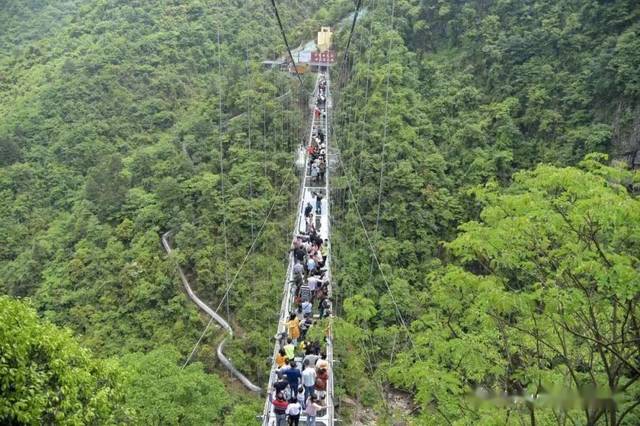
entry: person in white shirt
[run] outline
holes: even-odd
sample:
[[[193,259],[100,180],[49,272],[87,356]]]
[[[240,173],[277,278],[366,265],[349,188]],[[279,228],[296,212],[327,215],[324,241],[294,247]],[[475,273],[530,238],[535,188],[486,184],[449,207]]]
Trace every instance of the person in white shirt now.
[[[306,400],[305,395],[304,388],[303,386],[299,386],[297,395],[297,399],[301,406],[303,411],[305,408],[305,404]]]
[[[308,278],[307,282],[310,289],[312,293],[314,293],[317,287],[317,284],[319,280],[317,277],[313,276],[312,276]]]
[[[309,301],[303,301],[301,304],[301,312],[304,318],[305,317],[311,316],[312,312],[312,303]]]
[[[316,373],[315,366],[311,365],[308,359],[303,361],[304,369],[302,375],[302,383],[304,387],[305,391],[305,401],[314,393],[315,384],[316,380]]]
[[[285,412],[288,416],[289,426],[299,426],[299,420],[302,409],[301,405],[297,399],[295,395],[290,400]]]

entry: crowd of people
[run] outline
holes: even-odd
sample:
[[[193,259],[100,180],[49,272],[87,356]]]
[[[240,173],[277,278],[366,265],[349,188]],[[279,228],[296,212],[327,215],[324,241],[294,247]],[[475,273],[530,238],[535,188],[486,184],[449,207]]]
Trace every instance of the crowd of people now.
[[[276,420],[276,426],[284,426],[288,422],[290,426],[297,426],[302,413],[306,416],[306,425],[315,426],[315,420],[320,411],[326,408],[326,395],[329,376],[329,364],[324,353],[320,353],[320,345],[316,342],[306,344],[305,355],[301,362],[303,366],[299,367],[295,355],[296,347],[288,337],[287,344],[280,351],[276,359],[278,380],[274,382],[269,394]]]
[[[309,161],[308,166],[308,174],[311,178],[312,182],[317,184],[323,182],[325,178],[327,163],[326,143],[325,138],[326,136],[322,130],[322,126],[318,126],[315,130],[307,149]],[[316,105],[314,109],[314,113],[318,119],[326,120],[326,80],[321,79],[318,85],[318,95],[316,99]]]
[[[284,333],[277,335],[280,347],[275,359],[277,379],[269,391],[269,397],[276,420],[276,426],[293,425],[298,426],[301,415],[305,414],[305,424],[314,426],[319,412],[327,407],[326,396],[330,367],[327,357],[320,341],[309,340],[308,331],[316,321],[330,316],[332,311],[330,296],[330,280],[326,265],[328,254],[328,240],[321,237],[319,233],[320,222],[315,221],[321,217],[323,193],[316,190],[313,194],[315,206],[308,202],[303,211],[305,222],[304,231],[295,236],[291,246],[294,262],[291,278],[293,304],[294,310],[289,314]],[[309,161],[308,176],[312,177],[312,182],[323,182],[325,178],[326,160],[326,147],[325,134],[321,131],[324,123],[315,121],[313,135],[307,150]],[[317,114],[315,118],[326,117],[326,80],[321,76],[319,81],[315,107],[322,115]],[[329,329],[325,330],[324,342],[331,343]]]

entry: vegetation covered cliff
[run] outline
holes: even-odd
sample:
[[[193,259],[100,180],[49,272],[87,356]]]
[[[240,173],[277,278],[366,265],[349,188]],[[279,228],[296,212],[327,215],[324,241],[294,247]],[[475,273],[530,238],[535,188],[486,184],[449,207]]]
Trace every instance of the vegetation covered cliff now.
[[[426,424],[636,424],[639,420],[638,354],[639,286],[638,172],[628,171],[630,158],[626,153],[638,149],[640,7],[631,1],[536,1],[527,2],[397,1],[371,3],[360,21],[348,65],[335,74],[342,84],[335,128],[341,149],[342,189],[336,190],[340,210],[334,210],[337,233],[336,273],[340,275],[342,335],[348,336],[338,381],[347,393],[378,413],[380,422],[401,420]],[[354,415],[363,416],[362,406],[353,406]]]
[[[332,176],[333,254],[336,320],[336,383],[341,402],[337,415],[347,424],[575,424],[632,425],[640,423],[640,325],[640,214],[638,165],[640,140],[640,6],[634,0],[485,0],[364,0],[346,63],[333,67],[333,144],[340,150]],[[69,0],[17,0],[0,4],[0,294],[0,384],[0,422],[12,424],[253,424],[263,401],[240,390],[215,363],[216,329],[206,333],[192,363],[181,369],[208,321],[184,295],[174,266],[182,265],[199,296],[216,307],[273,204],[274,208],[223,309],[238,333],[226,350],[245,375],[265,383],[296,200],[293,154],[305,132],[306,92],[288,74],[262,68],[260,62],[286,52],[269,2]],[[312,37],[319,25],[334,25],[355,10],[353,1],[277,3],[292,45]],[[348,19],[336,35],[335,47],[342,58],[351,26]],[[172,230],[176,256],[167,257],[160,243],[160,234]]]

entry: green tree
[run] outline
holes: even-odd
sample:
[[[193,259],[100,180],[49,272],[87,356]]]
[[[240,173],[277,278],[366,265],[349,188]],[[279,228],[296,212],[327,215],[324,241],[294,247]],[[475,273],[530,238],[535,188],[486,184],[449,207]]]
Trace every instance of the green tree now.
[[[50,424],[73,425],[127,423],[135,420],[124,407],[124,390],[122,386],[125,373],[115,362],[96,359],[89,350],[81,348],[68,331],[60,329],[49,323],[38,318],[34,309],[25,303],[6,296],[0,296],[0,421],[4,424]]]
[[[94,203],[97,216],[104,220],[111,217],[117,211],[123,203],[128,186],[128,179],[122,173],[123,169],[121,157],[117,155],[111,155],[90,171],[85,188],[87,199]]]
[[[135,412],[141,424],[154,425],[187,425],[218,424],[222,423],[223,415],[231,405],[231,400],[219,378],[205,373],[201,363],[193,363],[182,369],[180,363],[180,355],[175,348],[166,346],[154,350],[146,354],[135,353],[124,356],[121,362],[130,370],[126,381],[127,397],[127,406]]]
[[[514,414],[542,424],[569,421],[588,424],[629,425],[638,423],[640,400],[637,324],[640,320],[640,239],[640,202],[627,192],[626,187],[633,180],[630,172],[602,165],[600,156],[590,156],[581,163],[582,168],[559,168],[541,165],[532,171],[518,173],[512,186],[504,191],[491,184],[476,193],[485,205],[479,222],[468,222],[461,227],[462,232],[448,247],[457,259],[457,265],[448,265],[430,275],[431,289],[424,301],[431,307],[414,326],[415,339],[429,344],[416,349],[423,360],[410,366],[408,357],[391,371],[395,382],[416,387],[416,397],[428,412],[434,408],[446,418],[483,422],[501,412],[474,409],[465,403],[464,394],[477,390],[531,397],[514,410]],[[583,397],[584,411],[574,402],[554,411],[550,398],[559,398]]]

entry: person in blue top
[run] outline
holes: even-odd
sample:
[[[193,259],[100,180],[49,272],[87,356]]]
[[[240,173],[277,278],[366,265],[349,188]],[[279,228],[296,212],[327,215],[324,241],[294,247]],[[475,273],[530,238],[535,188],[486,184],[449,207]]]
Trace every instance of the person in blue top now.
[[[298,388],[299,382],[301,378],[301,373],[299,369],[298,369],[294,360],[293,359],[290,363],[288,368],[281,370],[281,373],[287,377],[287,380],[291,389],[292,395],[296,395]]]
[[[309,274],[313,274],[314,273],[316,268],[316,264],[315,259],[314,259],[311,257],[309,257],[307,263],[307,270]]]
[[[324,197],[318,193],[315,194],[316,198],[316,214],[319,215],[321,214],[322,198]]]

